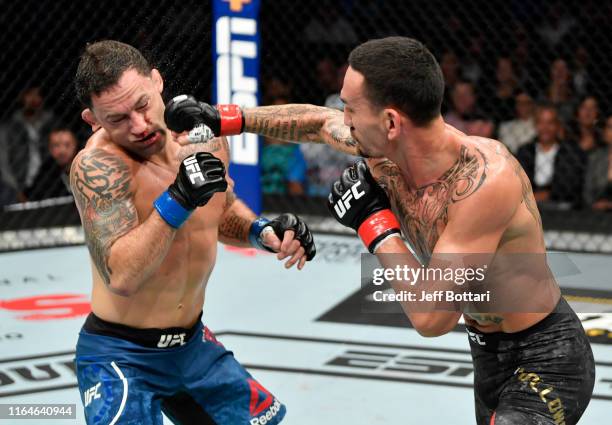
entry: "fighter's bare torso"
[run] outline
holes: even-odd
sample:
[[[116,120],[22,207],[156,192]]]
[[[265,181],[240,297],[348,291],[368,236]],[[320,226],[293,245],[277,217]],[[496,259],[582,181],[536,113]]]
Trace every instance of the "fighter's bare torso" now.
[[[459,221],[454,218],[460,212],[477,219],[483,210],[510,217],[503,225],[503,231],[495,247],[487,246],[487,253],[494,254],[518,253],[538,256],[545,260],[545,247],[541,221],[528,178],[516,160],[500,142],[494,140],[468,136],[449,125],[444,125],[440,117],[444,136],[450,144],[455,162],[434,181],[421,187],[412,188],[405,182],[409,181],[396,164],[384,158],[369,158],[367,162],[373,176],[386,191],[391,201],[392,208],[401,225],[403,234],[421,260],[429,258],[449,223]],[[340,111],[312,105],[291,104],[276,106],[264,106],[245,110],[245,131],[278,138],[306,142],[325,143],[337,150],[355,155],[363,155],[362,145],[353,136],[344,114]],[[465,316],[466,322],[484,332],[518,332],[538,322],[554,309],[561,292],[552,278],[538,287],[520,294],[514,310],[508,309],[506,313]],[[520,273],[509,273],[506,288],[513,288],[517,281],[525,288],[531,281],[528,269]],[[492,191],[498,193],[513,192],[512,205],[507,202],[501,206],[488,199]],[[520,299],[541,301],[538,309],[520,308]],[[485,199],[473,203],[474,193]],[[489,192],[488,196],[482,196],[482,192]]]
[[[103,320],[140,328],[188,327],[194,323],[203,306],[205,286],[215,264],[220,219],[224,211],[227,193],[216,193],[206,206],[196,209],[190,218],[177,232],[166,256],[159,267],[138,292],[127,297],[114,293],[108,289],[97,267],[92,263],[93,282],[92,301],[92,311]],[[158,162],[155,156],[148,160],[137,158],[108,140],[107,133],[102,129],[93,134],[85,148],[79,155],[80,159],[76,161],[82,168],[83,179],[77,186],[85,184],[95,188],[107,187],[125,180],[126,185],[117,184],[113,195],[131,197],[134,209],[137,215],[137,224],[141,223],[154,212],[153,202],[174,180],[182,159],[196,150],[190,147],[181,147],[169,140],[164,148],[168,150],[169,163]],[[199,151],[211,151],[227,165],[230,158],[225,139],[215,139],[205,145],[198,146]],[[109,219],[105,226],[109,233],[122,225],[116,221],[127,220],[126,213],[119,214],[109,211]],[[91,201],[104,202],[103,198]]]
[[[420,259],[430,259],[437,242],[456,210],[462,208],[462,201],[476,192],[483,186],[489,184],[498,184],[491,177],[498,173],[508,173],[508,183],[512,184],[511,179],[515,179],[515,184],[521,184],[522,198],[502,236],[497,247],[496,254],[546,254],[540,217],[527,177],[516,160],[501,143],[494,140],[468,136],[447,125],[447,130],[458,147],[459,157],[453,166],[436,181],[413,190],[407,185],[400,169],[393,162],[383,159],[369,159],[368,164],[373,175],[377,181],[386,191],[392,203],[392,208],[402,227],[402,232]],[[526,328],[536,323],[548,314],[548,311],[532,312],[464,315],[466,323],[484,332],[515,332]],[[558,294],[557,286],[541,288],[544,293],[548,294],[552,291]],[[482,205],[481,208],[496,209],[497,205]],[[532,292],[522,295],[528,298],[536,295]],[[554,306],[554,302],[550,302],[550,311]],[[507,190],[500,186],[499,190]],[[511,279],[507,284],[512,285]]]

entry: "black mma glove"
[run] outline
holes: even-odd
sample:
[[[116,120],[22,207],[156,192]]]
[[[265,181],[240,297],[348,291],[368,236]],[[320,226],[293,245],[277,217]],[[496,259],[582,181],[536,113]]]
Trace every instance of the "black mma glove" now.
[[[194,209],[205,205],[216,192],[224,192],[227,188],[227,182],[225,178],[225,167],[222,161],[208,152],[200,152],[187,157],[182,161],[179,171],[175,180],[161,196],[153,204],[161,216],[169,225],[178,229],[187,219]]]
[[[308,261],[312,260],[315,256],[316,250],[312,234],[303,220],[299,217],[290,213],[285,213],[270,221],[261,217],[257,218],[252,224],[249,233],[249,239],[252,245],[272,252],[276,252],[262,244],[262,233],[269,227],[272,229],[279,240],[283,240],[285,231],[290,230],[294,231],[294,238],[299,241],[301,246],[304,248],[307,260]]]
[[[400,225],[391,210],[387,195],[374,179],[364,161],[359,161],[344,170],[340,179],[333,184],[327,205],[334,218],[343,225],[355,229],[370,252],[374,253],[375,249],[380,242],[387,237],[394,234],[400,235]]]
[[[180,95],[175,97],[167,103],[164,115],[165,121],[169,129],[175,132],[180,133],[191,130],[199,124],[203,124],[210,128],[216,137],[222,136],[239,134],[243,131],[244,125],[244,119],[240,106],[231,104],[227,105],[218,105],[214,107],[206,103],[197,101],[193,96],[187,95]]]

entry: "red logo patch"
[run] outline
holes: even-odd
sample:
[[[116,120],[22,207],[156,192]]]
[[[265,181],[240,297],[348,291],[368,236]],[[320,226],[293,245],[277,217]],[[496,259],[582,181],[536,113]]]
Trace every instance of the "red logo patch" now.
[[[206,326],[204,326],[203,331],[203,336],[205,341],[211,342],[219,346],[223,347],[223,344],[217,340],[213,332]]]
[[[254,380],[249,378],[247,380],[249,384],[251,393],[249,410],[251,418],[257,416],[267,409],[271,406],[273,401],[273,397],[269,391],[268,391],[257,382]]]

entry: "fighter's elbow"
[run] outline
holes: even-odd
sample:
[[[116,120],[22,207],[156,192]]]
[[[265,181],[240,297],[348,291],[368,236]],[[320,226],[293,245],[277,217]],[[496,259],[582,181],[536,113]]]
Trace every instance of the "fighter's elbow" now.
[[[112,279],[105,283],[109,291],[116,295],[124,297],[129,297],[133,295],[137,292],[137,288],[130,284],[124,280],[118,279]]]
[[[451,322],[447,320],[441,321],[434,318],[428,315],[420,315],[416,317],[411,317],[412,324],[415,329],[421,336],[429,338],[445,335],[454,329],[456,322]]]
[[[439,329],[428,327],[417,327],[416,329],[420,336],[428,338],[431,338],[441,336],[449,332],[450,331],[443,331]]]

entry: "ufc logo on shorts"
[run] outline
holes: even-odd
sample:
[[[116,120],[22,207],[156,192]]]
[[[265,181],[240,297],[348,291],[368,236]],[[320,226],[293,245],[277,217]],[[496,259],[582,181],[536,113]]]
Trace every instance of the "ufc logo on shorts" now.
[[[486,343],[482,338],[484,338],[485,337],[481,334],[477,334],[479,333],[472,332],[466,329],[470,339],[478,344],[483,346],[487,344]]]
[[[199,179],[203,182],[205,181],[204,177],[198,164],[194,154],[184,160],[183,163],[185,165],[186,169],[189,173],[189,177],[192,184],[195,184],[195,179]]]
[[[345,214],[351,207],[350,203],[352,199],[358,199],[362,197],[365,193],[364,191],[359,192],[357,188],[361,183],[361,181],[358,181],[348,190],[343,194],[341,199],[334,205],[334,209],[339,218],[342,218]]]
[[[178,344],[182,346],[185,344],[184,340],[186,333],[182,333],[180,334],[165,334],[160,337],[160,340],[157,345],[158,348],[168,348]]]
[[[95,399],[97,399],[101,397],[99,393],[98,392],[99,386],[100,388],[101,383],[98,383],[92,387],[88,389],[84,392],[84,406],[86,407]]]

